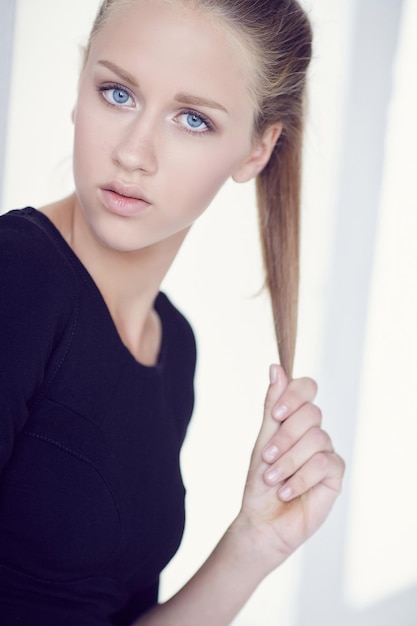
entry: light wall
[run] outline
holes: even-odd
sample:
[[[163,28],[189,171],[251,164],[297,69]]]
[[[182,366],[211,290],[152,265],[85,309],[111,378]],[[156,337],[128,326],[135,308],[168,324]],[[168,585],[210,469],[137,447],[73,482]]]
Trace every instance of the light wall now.
[[[417,404],[413,390],[416,378],[416,292],[413,279],[417,261],[413,244],[417,204],[415,186],[417,129],[415,124],[416,90],[407,67],[415,57],[416,5],[415,0],[304,0],[316,33],[306,140],[303,227],[301,313],[296,374],[318,377],[326,426],[349,464],[346,488],[327,524],[306,547],[266,580],[234,623],[238,626],[393,626],[416,626],[417,543],[413,533],[417,525],[412,489],[417,467],[413,450]],[[262,282],[253,185],[228,185],[193,229],[163,287],[191,320],[197,335],[199,358],[196,382],[197,404],[182,460],[187,492],[187,527],[183,545],[164,575],[163,597],[173,592],[200,564],[238,509],[252,444],[259,427],[270,362],[277,358],[266,296],[256,296]],[[85,41],[98,0],[18,0],[9,117],[2,113],[0,130],[7,127],[6,162],[3,185],[2,211],[30,204],[38,207],[71,191],[71,112],[75,98],[81,46]],[[1,14],[13,4],[0,0]],[[0,76],[6,75],[4,53]],[[0,46],[10,49],[3,38]]]
[[[0,0],[0,50],[1,54],[0,73],[0,89],[4,96],[0,101],[0,198],[2,193],[3,174],[5,162],[6,138],[9,100],[8,96],[9,92],[12,68],[12,60],[14,33],[15,3],[11,0]]]

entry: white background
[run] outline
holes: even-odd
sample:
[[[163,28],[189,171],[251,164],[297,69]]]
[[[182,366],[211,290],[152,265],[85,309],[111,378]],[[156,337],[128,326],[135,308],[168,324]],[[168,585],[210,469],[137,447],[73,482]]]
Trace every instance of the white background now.
[[[308,546],[267,579],[235,622],[236,626],[358,626],[413,626],[417,623],[416,454],[417,426],[416,299],[417,169],[417,92],[414,74],[417,57],[417,0],[304,0],[316,33],[306,140],[303,227],[301,317],[295,375],[311,375],[319,380],[326,427],[349,464],[345,490],[328,522]],[[253,186],[228,184],[191,233],[164,286],[195,327],[199,350],[196,410],[182,458],[187,495],[187,527],[183,545],[164,576],[163,597],[175,591],[202,562],[238,509],[251,447],[259,427],[269,365],[276,357],[267,298],[257,294],[262,283]],[[85,43],[98,0],[17,0],[11,91],[1,94],[9,103],[2,211],[27,205],[39,206],[71,191],[71,115],[80,63],[79,46]],[[11,4],[10,0],[0,0],[1,15]]]

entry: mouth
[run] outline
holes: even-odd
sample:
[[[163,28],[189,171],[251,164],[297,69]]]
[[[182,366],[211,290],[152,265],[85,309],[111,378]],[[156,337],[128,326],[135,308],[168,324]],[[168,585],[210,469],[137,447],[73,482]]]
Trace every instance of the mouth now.
[[[106,186],[105,190],[110,191],[124,198],[140,200],[144,202],[150,203],[143,193],[141,189],[137,186],[132,184],[126,184],[119,182],[115,181]]]
[[[145,212],[152,205],[149,201],[138,187],[134,185],[128,185],[118,182],[114,182],[99,189],[99,196],[101,201],[104,206],[110,213],[123,217],[133,217],[138,216]]]

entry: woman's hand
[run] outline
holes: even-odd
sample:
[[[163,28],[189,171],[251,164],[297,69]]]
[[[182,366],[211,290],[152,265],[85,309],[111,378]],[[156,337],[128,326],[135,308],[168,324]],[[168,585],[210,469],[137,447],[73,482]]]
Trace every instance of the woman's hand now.
[[[308,378],[288,381],[283,369],[277,365],[272,365],[270,371],[271,383],[266,396],[263,423],[252,456],[241,511],[232,527],[238,531],[249,532],[252,544],[259,555],[264,555],[270,569],[274,569],[320,527],[327,516],[341,488],[344,471],[344,462],[334,451],[330,437],[321,427],[322,416],[318,407],[313,403],[317,390],[316,382]]]
[[[138,621],[136,626],[175,626],[180,623],[184,625],[225,626],[230,623],[264,577],[279,565],[320,526],[329,512],[340,490],[345,464],[334,452],[330,438],[321,428],[321,413],[313,403],[317,385],[309,378],[288,381],[282,368],[275,365],[271,368],[271,382],[266,399],[263,423],[252,456],[241,511],[204,564],[191,580],[170,601],[156,607]]]

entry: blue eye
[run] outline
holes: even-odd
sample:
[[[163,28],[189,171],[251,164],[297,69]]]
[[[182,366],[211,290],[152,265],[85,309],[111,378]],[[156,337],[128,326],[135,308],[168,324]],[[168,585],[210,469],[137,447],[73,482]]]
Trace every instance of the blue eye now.
[[[188,113],[187,116],[186,120],[188,124],[191,128],[196,129],[200,128],[201,126],[205,124],[204,120],[198,115],[194,113]]]
[[[129,106],[134,106],[134,102],[132,97],[130,93],[125,89],[117,85],[105,85],[99,87],[98,90],[103,96],[106,101],[111,105],[117,107]]]
[[[204,116],[202,114],[195,111],[183,111],[179,116],[179,120],[183,126],[186,131],[192,134],[202,134],[213,130],[213,126],[211,122]]]
[[[115,103],[120,104],[125,104],[129,100],[130,96],[125,90],[119,89],[112,89],[111,92],[111,96]]]

